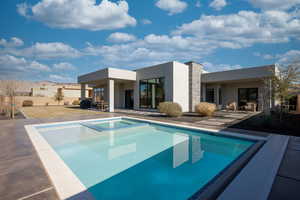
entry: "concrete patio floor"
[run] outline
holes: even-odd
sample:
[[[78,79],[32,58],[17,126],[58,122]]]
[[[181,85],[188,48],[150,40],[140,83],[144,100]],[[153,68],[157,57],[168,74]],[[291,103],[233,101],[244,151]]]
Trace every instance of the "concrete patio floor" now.
[[[106,113],[108,114],[87,115],[72,117],[68,117],[53,119],[32,119],[10,120],[0,120],[0,145],[1,149],[0,154],[0,199],[7,200],[38,200],[42,199],[49,200],[57,200],[58,198],[57,194],[35,150],[25,130],[24,125],[31,124],[77,120],[118,116],[115,114]]]
[[[125,114],[118,114],[104,113],[106,114],[88,115],[72,117],[71,116],[67,117],[53,119],[31,119],[9,120],[4,120],[0,121],[0,144],[1,148],[0,155],[0,199],[11,200],[26,200],[41,199],[54,200],[58,199],[56,192],[38,156],[28,137],[23,125],[32,124],[76,120],[111,117],[123,115]],[[270,200],[285,199],[300,199],[300,169],[300,142],[300,138],[295,137],[291,137],[288,147],[274,183],[269,198]],[[190,122],[183,122],[177,121],[172,118],[161,117],[141,116],[138,117],[142,118],[161,121],[207,128],[222,129],[238,132],[245,134],[245,130],[227,129],[227,127],[207,125]],[[268,134],[255,132],[250,132],[246,134],[263,136]]]

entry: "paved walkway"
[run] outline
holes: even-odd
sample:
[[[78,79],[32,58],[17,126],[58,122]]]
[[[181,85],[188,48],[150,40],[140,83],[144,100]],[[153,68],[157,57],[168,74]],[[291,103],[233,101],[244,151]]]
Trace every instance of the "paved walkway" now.
[[[274,182],[273,185],[272,190],[269,196],[269,200],[296,200],[300,199],[300,137],[291,137],[286,151],[280,167]]]
[[[0,199],[7,200],[57,200],[58,197],[54,188],[46,173],[38,156],[25,130],[24,125],[30,124],[54,122],[59,122],[63,121],[76,120],[96,118],[118,116],[115,114],[96,115],[71,117],[52,119],[33,119],[11,120],[1,120],[0,123]]]
[[[182,116],[178,118],[171,118],[175,121],[186,122],[190,122],[206,126],[211,126],[221,128],[237,123],[250,117],[257,114],[258,113],[249,112],[245,112],[239,111],[235,112],[229,111],[218,111],[211,117],[202,117],[200,116],[196,113],[186,113]],[[162,119],[165,118],[161,113],[155,112],[133,110],[121,109],[116,109],[115,112],[117,113],[129,115],[144,116],[153,117]]]
[[[257,136],[267,136],[268,134],[264,132],[252,131],[246,131],[241,129],[231,128],[227,128],[229,127],[251,117],[252,116],[258,114],[251,112],[241,112],[219,111],[216,112],[213,117],[201,117],[197,114],[193,113],[188,113],[178,118],[173,118],[167,117],[157,112],[141,111],[121,109],[116,109],[115,112],[122,115],[125,115],[147,119],[172,123],[176,123],[184,125],[194,126],[196,127],[212,129],[219,130],[223,130],[237,132],[243,134],[249,134]]]

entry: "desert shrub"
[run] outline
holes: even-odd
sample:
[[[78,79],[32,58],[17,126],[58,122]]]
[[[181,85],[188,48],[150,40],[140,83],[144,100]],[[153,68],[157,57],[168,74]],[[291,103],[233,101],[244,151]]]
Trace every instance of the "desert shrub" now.
[[[33,106],[33,101],[31,100],[24,100],[22,104],[23,107],[29,107]]]
[[[66,101],[65,100],[64,105],[68,106],[66,105],[69,105],[69,103],[70,102]]]
[[[83,99],[85,100],[81,100],[80,104],[80,108],[85,109],[91,108],[92,101],[89,99]]]
[[[181,106],[177,103],[173,102],[163,102],[159,104],[158,108],[160,113],[164,113],[168,116],[173,117],[178,117],[182,115],[182,110]]]
[[[49,106],[49,103],[47,102],[46,101],[45,106]]]
[[[78,100],[74,100],[72,103],[72,105],[79,105],[80,103],[80,101]]]
[[[202,103],[197,104],[195,108],[195,111],[201,115],[208,116],[212,116],[213,114],[216,110],[216,105],[211,103],[204,102],[200,102]]]

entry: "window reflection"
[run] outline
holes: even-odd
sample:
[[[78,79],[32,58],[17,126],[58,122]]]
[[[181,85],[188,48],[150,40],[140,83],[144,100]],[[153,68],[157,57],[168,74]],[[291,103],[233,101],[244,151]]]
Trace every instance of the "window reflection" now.
[[[141,80],[140,83],[140,108],[145,108],[156,109],[160,102],[161,102],[165,101],[164,84],[164,78],[156,78],[154,79]]]
[[[105,93],[104,88],[94,88],[94,101],[97,102],[101,102],[99,101],[104,100],[104,91]]]
[[[201,137],[199,136],[192,136],[192,163],[195,163],[202,159],[204,152],[201,147]]]

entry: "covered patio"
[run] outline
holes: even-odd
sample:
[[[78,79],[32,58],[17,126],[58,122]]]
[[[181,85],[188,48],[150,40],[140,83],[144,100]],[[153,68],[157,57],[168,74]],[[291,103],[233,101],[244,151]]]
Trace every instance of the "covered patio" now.
[[[255,111],[270,110],[276,103],[273,98],[271,82],[270,78],[274,70],[274,66],[266,66],[262,67],[258,67],[235,70],[231,70],[222,72],[217,72],[207,73],[202,75],[202,101],[205,101],[213,103],[217,105],[219,109],[224,109],[233,106],[234,110]]]
[[[127,108],[129,109],[134,107],[134,92],[136,77],[136,72],[127,70],[111,68],[107,68],[101,70],[83,75],[78,77],[78,81],[81,85],[81,99],[86,99],[85,92],[87,85],[93,88],[92,101],[95,103],[100,101],[108,103],[108,111],[113,113],[115,108]]]

